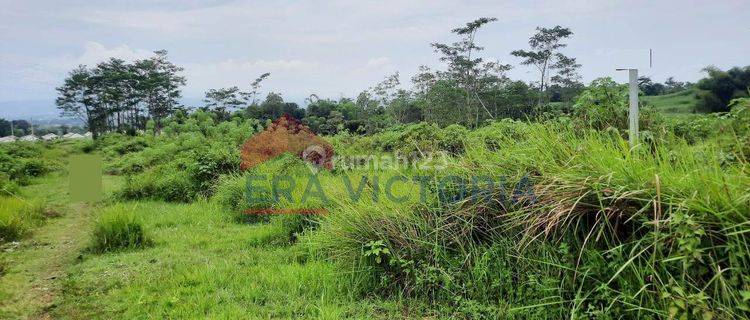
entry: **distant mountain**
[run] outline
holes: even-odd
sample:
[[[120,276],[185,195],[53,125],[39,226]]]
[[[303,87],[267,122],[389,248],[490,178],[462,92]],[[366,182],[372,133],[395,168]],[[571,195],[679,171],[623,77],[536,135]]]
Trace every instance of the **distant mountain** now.
[[[69,119],[62,118],[59,111],[56,106],[53,99],[48,100],[34,100],[12,101],[0,101],[0,118],[11,120],[22,119],[40,124],[48,124],[51,122],[64,122],[58,124],[71,124]],[[203,105],[202,98],[183,98],[180,102],[185,105],[193,107]]]
[[[9,119],[23,119],[27,120],[36,119],[51,119],[60,118],[59,113],[54,103],[54,100],[27,100],[23,101],[0,101],[0,118]]]
[[[67,119],[61,117],[60,113],[55,104],[53,99],[47,100],[33,100],[11,101],[0,101],[0,118],[10,120],[14,120],[21,119],[40,124],[49,124],[50,122],[61,121],[65,124],[70,125],[74,123],[79,123],[77,119]],[[205,105],[202,98],[185,97],[180,99],[180,103],[186,106],[194,108]],[[301,107],[305,107],[304,98],[294,97],[285,97],[286,102],[297,102]],[[75,121],[72,123],[69,121]]]

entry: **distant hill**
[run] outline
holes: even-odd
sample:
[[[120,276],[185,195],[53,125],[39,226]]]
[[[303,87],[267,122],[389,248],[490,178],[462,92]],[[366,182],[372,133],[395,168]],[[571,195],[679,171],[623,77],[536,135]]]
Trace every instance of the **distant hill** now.
[[[18,120],[22,119],[39,124],[67,124],[78,123],[78,120],[65,119],[61,117],[53,99],[47,100],[33,100],[11,101],[0,101],[0,118],[10,120]],[[182,98],[179,103],[193,107],[204,105],[201,98]]]
[[[690,89],[670,94],[655,96],[644,96],[643,100],[653,106],[658,110],[666,114],[686,114],[693,113],[696,105],[695,92],[693,89]]]
[[[55,105],[54,100],[25,100],[21,101],[0,101],[0,118],[9,119],[23,119],[28,120],[32,118],[46,119],[59,118],[59,112]]]

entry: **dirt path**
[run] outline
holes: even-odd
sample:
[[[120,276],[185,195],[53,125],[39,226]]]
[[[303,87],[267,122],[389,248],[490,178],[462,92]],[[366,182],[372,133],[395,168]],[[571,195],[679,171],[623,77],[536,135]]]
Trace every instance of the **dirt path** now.
[[[0,319],[50,319],[48,312],[55,307],[56,298],[61,290],[67,267],[74,263],[79,256],[88,239],[88,231],[91,225],[91,209],[86,205],[62,205],[63,216],[48,219],[44,225],[34,230],[31,236],[20,241],[3,245],[0,255],[6,268],[5,273],[0,279]],[[42,188],[49,192],[54,192],[56,188]]]

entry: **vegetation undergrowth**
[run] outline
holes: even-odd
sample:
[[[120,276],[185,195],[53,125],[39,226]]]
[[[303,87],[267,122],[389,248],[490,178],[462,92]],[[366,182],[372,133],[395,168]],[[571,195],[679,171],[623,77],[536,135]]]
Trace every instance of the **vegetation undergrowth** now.
[[[111,173],[125,175],[125,185],[117,193],[119,199],[154,200],[207,203],[218,210],[222,222],[255,229],[251,245],[293,248],[307,252],[303,261],[331,260],[343,271],[352,294],[376,299],[401,297],[418,304],[438,304],[438,314],[461,318],[666,317],[739,318],[747,315],[747,270],[746,227],[750,181],[747,174],[748,114],[740,99],[730,113],[667,120],[645,107],[641,121],[642,135],[638,146],[628,146],[625,87],[603,78],[580,95],[569,115],[531,121],[510,120],[490,121],[477,129],[423,123],[395,127],[365,137],[344,132],[327,138],[341,158],[354,161],[340,163],[332,170],[313,170],[295,154],[285,154],[245,171],[239,171],[239,145],[262,127],[259,122],[236,119],[215,126],[211,116],[201,112],[169,121],[164,133],[136,137],[118,136],[118,146],[100,145]],[[426,197],[420,198],[415,184],[399,183],[391,186],[393,194],[410,196],[406,202],[371,198],[368,194],[382,192],[383,182],[394,176],[410,181],[416,176],[425,176]],[[469,193],[440,182],[450,176],[467,182],[477,175],[495,181]],[[250,210],[323,210],[321,215],[284,215],[246,214]],[[386,155],[407,160],[399,167],[375,162]],[[311,180],[320,184],[326,196],[309,196]],[[281,176],[284,193],[274,192],[272,178]],[[252,196],[248,192],[248,177],[259,177]],[[362,176],[363,197],[351,197]],[[142,237],[125,232],[125,246]]]

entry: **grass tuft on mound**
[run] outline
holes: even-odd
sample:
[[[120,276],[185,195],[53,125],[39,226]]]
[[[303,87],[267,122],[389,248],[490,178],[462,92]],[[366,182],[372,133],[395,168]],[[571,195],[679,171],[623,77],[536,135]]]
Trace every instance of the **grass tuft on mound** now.
[[[146,236],[142,221],[136,216],[134,208],[129,208],[123,205],[118,205],[104,210],[99,218],[94,228],[90,251],[96,253],[101,253],[140,248],[148,246],[153,242]]]
[[[0,197],[0,243],[8,241],[14,241],[20,238],[28,232],[33,227],[39,224],[44,218],[43,212],[44,208],[41,204],[26,201],[19,198],[5,197]]]

